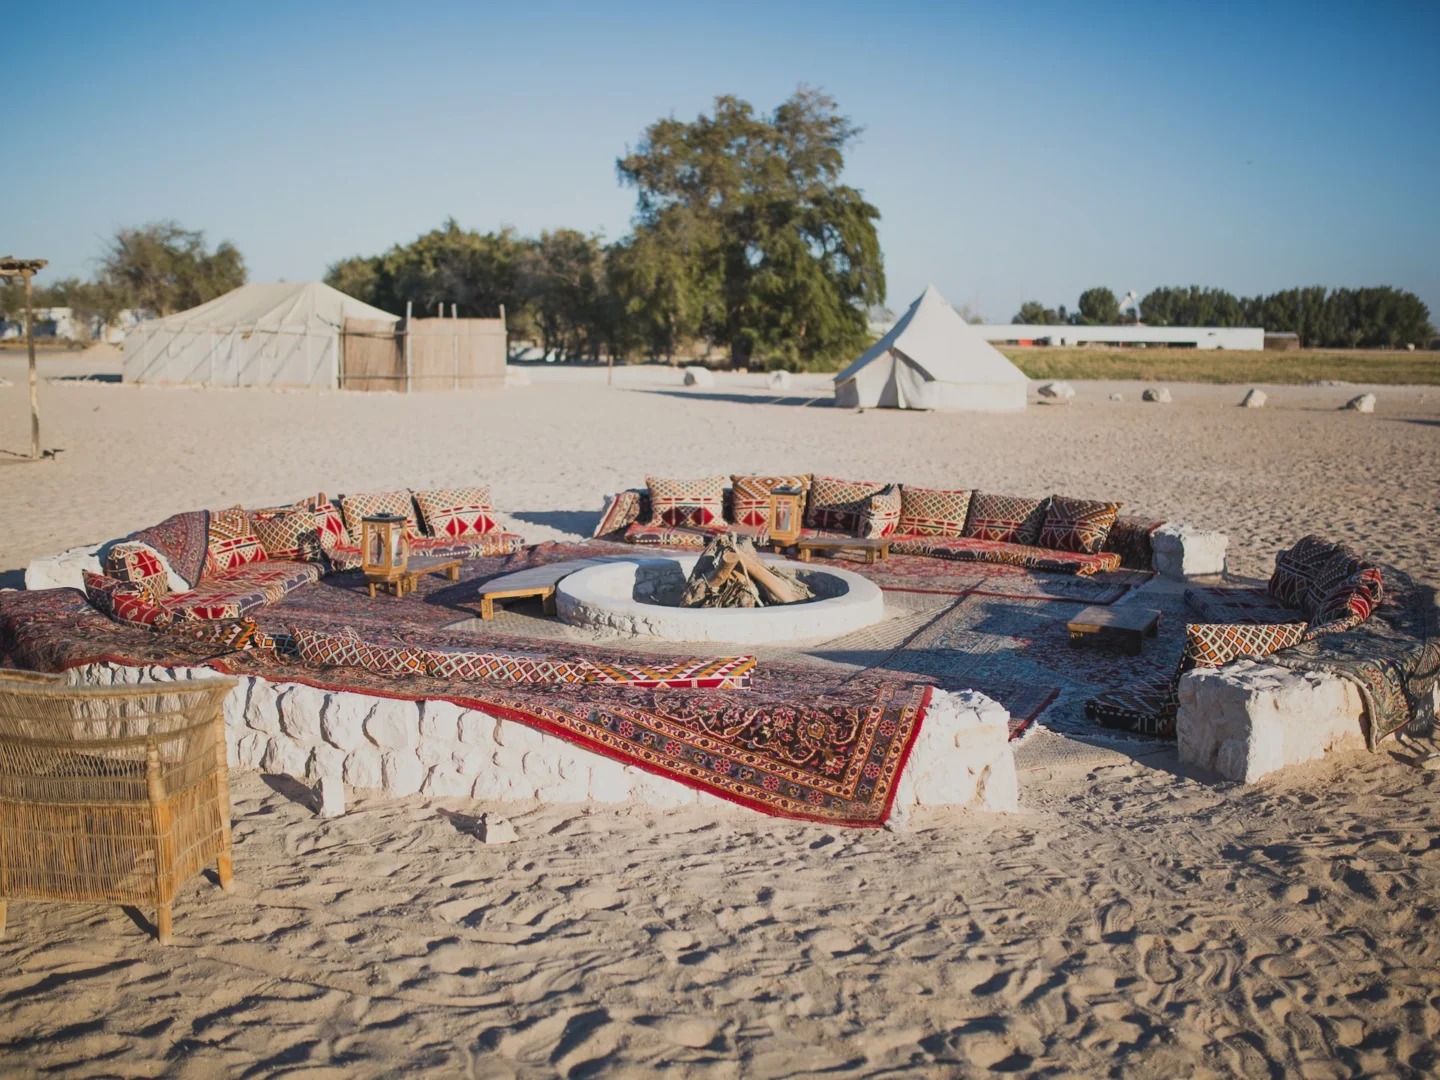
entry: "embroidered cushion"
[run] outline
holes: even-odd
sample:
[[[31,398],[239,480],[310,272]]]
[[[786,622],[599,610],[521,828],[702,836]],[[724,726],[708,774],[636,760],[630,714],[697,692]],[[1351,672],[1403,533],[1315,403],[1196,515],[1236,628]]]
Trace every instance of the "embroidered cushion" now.
[[[808,495],[804,525],[814,529],[831,529],[857,535],[868,510],[870,496],[885,489],[888,484],[862,481],[853,481],[814,475]]]
[[[1048,499],[1031,499],[1013,496],[997,495],[976,491],[972,496],[962,536],[1023,545],[1036,545],[1042,527],[1046,519]]]
[[[1380,570],[1375,567],[1363,567],[1335,586],[1321,599],[1310,620],[1307,640],[1322,634],[1339,632],[1350,629],[1366,621],[1383,598],[1383,582]]]
[[[105,564],[106,576],[119,581],[139,586],[143,593],[153,602],[158,604],[169,592],[169,574],[163,561],[157,553],[146,544],[135,542],[123,542],[113,547],[107,555]]]
[[[719,475],[696,479],[682,479],[647,477],[651,508],[650,524],[686,527],[701,527],[724,524],[724,478]]]
[[[208,549],[210,512],[205,510],[177,514],[156,525],[138,531],[130,535],[127,540],[146,544],[165,558],[184,588],[194,587],[205,577]],[[183,587],[177,582],[173,582],[175,588]]]
[[[341,510],[334,502],[326,499],[322,494],[311,506],[310,510],[316,528],[321,549],[328,561],[337,549],[349,545],[348,531],[345,526]]]
[[[440,489],[416,492],[414,496],[426,530],[432,537],[445,537],[456,539],[498,531],[499,525],[495,518],[489,488],[462,488],[458,489]]]
[[[868,498],[865,512],[858,530],[858,535],[864,538],[885,538],[895,533],[901,519],[902,507],[902,496],[898,486],[892,484],[881,491],[875,493]]]
[[[898,531],[902,533],[955,537],[962,537],[972,497],[971,490],[948,490],[913,487],[907,485],[902,488],[902,508]]]
[[[628,489],[606,497],[600,520],[592,534],[592,538],[600,538],[622,533],[631,525],[643,518],[648,521],[648,512],[642,508],[642,501],[648,504],[648,491],[641,489]]]
[[[1269,594],[1287,607],[1304,610],[1307,605],[1318,601],[1329,586],[1344,580],[1353,569],[1348,570],[1337,577],[1327,574],[1328,584],[1318,594],[1313,592],[1328,567],[1338,556],[1344,556],[1348,550],[1344,546],[1326,541],[1313,534],[1303,538],[1291,548],[1277,553],[1275,569],[1268,586]]]
[[[1186,625],[1186,639],[1181,666],[1182,671],[1197,667],[1219,667],[1241,657],[1261,658],[1277,651],[1300,643],[1305,638],[1307,623],[1267,624],[1206,624]]]
[[[237,506],[226,510],[214,511],[210,514],[208,552],[204,577],[209,577],[239,568],[248,564],[266,560],[266,554],[252,528],[248,516],[243,508]]]
[[[213,621],[191,621],[177,620],[156,629],[163,633],[199,642],[218,650],[227,651],[249,649],[257,645],[258,627],[252,620],[239,618]]]
[[[582,663],[550,658],[542,654],[515,653],[507,654],[477,651],[434,649],[424,651],[428,672],[432,677],[453,680],[495,680],[523,683],[577,683],[585,681],[588,670]]]
[[[87,571],[82,571],[84,585],[87,598],[95,608],[115,621],[138,628],[149,629],[162,628],[170,623],[172,616],[151,599],[140,585],[121,581]]]
[[[383,674],[398,675],[424,675],[426,670],[424,655],[419,650],[405,646],[370,643],[363,640],[352,628],[347,627],[335,632],[295,627],[293,634],[300,659],[303,663],[319,666],[334,666],[357,667]]]
[[[803,492],[808,490],[811,480],[811,474],[798,474],[786,476],[753,476],[731,475],[733,498],[733,519],[734,524],[764,528],[769,526],[769,497],[772,491],[780,487],[798,488]],[[802,494],[799,501],[802,521],[807,498]]]
[[[406,533],[412,536],[422,535],[417,519],[412,494],[408,489],[397,491],[348,495],[341,497],[341,507],[350,542],[359,545],[363,538],[362,521],[364,517],[385,514],[403,515],[407,520]]]
[[[263,516],[251,515],[252,526],[268,560],[319,562],[323,560],[324,554],[315,515],[310,509],[293,507],[289,510]]]
[[[1121,508],[1121,503],[1088,501],[1055,495],[1050,500],[1045,520],[1037,541],[1037,546],[1055,550],[1094,553],[1102,549]]]

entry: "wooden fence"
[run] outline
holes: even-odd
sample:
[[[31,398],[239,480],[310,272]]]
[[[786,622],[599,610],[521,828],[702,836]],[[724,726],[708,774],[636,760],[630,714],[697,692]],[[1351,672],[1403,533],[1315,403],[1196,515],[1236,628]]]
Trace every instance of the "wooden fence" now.
[[[506,331],[504,319],[472,319],[440,318],[402,320],[396,323],[347,317],[342,337],[340,388],[356,390],[431,391],[503,387],[506,367]]]

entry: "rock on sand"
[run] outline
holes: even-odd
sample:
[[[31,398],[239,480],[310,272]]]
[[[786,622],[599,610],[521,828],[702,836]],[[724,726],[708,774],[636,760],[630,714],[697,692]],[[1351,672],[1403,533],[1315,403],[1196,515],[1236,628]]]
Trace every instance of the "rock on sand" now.
[[[1147,389],[1142,393],[1142,400],[1147,402],[1170,403],[1172,398],[1168,388],[1161,387],[1157,389],[1153,388]]]
[[[692,366],[685,369],[684,386],[711,387],[715,386],[715,378],[712,372],[705,368]]]
[[[1343,408],[1344,410],[1355,411],[1368,414],[1373,413],[1377,399],[1373,393],[1366,393],[1350,399]]]
[[[1042,398],[1067,401],[1075,396],[1075,390],[1067,382],[1052,382],[1041,385],[1037,390],[1037,394]]]
[[[1248,408],[1262,408],[1266,404],[1267,398],[1265,392],[1256,388],[1252,388],[1247,393],[1241,403],[1241,407]]]
[[[792,382],[792,377],[790,372],[783,370],[778,370],[768,375],[767,384],[769,388],[779,390],[787,390],[791,388]]]

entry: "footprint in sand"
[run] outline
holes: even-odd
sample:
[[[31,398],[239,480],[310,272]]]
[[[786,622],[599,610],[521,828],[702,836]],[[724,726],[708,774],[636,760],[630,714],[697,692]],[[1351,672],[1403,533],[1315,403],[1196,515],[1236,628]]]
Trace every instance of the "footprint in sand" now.
[[[575,897],[575,901],[583,910],[590,911],[612,910],[623,906],[623,897],[617,890],[606,888],[596,888],[583,891]]]
[[[859,943],[855,937],[844,931],[837,929],[823,929],[818,932],[810,939],[810,943],[820,950],[833,956],[840,956],[854,951],[859,947]]]
[[[675,930],[665,930],[654,937],[654,944],[661,950],[668,953],[682,953],[695,947],[698,943],[698,938],[690,932]]]
[[[662,1035],[669,1041],[676,1045],[693,1049],[701,1049],[711,1046],[720,1035],[720,1026],[710,1019],[693,1017],[669,1021],[661,1029]]]

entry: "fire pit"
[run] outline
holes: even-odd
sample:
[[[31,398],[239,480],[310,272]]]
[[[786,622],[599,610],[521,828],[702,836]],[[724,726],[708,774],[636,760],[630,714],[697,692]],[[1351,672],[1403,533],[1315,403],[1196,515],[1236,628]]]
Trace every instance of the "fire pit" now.
[[[766,564],[793,572],[814,594],[812,600],[761,607],[681,607],[681,597],[699,556],[669,555],[615,561],[583,569],[564,578],[557,586],[556,599],[559,619],[568,624],[678,641],[711,641],[754,644],[833,638],[884,619],[884,603],[880,588],[862,576],[842,569],[766,559]]]

